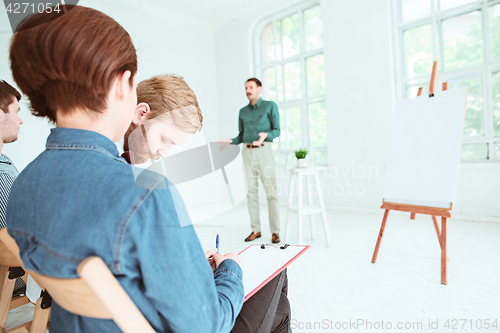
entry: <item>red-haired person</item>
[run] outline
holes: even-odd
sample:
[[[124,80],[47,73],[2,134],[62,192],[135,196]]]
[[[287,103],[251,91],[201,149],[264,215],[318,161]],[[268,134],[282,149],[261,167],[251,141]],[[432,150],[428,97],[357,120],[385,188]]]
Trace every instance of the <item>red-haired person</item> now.
[[[131,166],[118,153],[115,143],[120,141],[132,121],[137,106],[136,83],[137,61],[136,50],[128,33],[112,18],[96,10],[79,6],[74,7],[62,6],[62,12],[36,14],[22,22],[19,32],[14,34],[10,49],[11,68],[17,85],[30,101],[33,115],[46,118],[58,125],[50,132],[45,150],[21,172],[12,188],[7,213],[9,232],[18,244],[25,268],[56,278],[76,278],[79,262],[90,256],[100,256],[142,313],[157,332],[230,332],[243,303],[242,272],[235,254],[213,255],[217,268],[214,273],[204,254],[192,225],[182,226],[180,221],[188,217],[178,192],[156,173],[145,174],[143,187],[136,185]],[[122,332],[113,321],[78,316],[63,309],[55,302],[52,306],[50,333]]]

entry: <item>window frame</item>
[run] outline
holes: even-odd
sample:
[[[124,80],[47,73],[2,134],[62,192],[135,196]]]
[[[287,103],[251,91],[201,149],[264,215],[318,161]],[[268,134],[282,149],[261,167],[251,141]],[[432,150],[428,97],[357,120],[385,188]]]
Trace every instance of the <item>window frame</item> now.
[[[282,74],[283,92],[283,101],[278,101],[278,71],[276,70],[275,80],[276,92],[276,103],[279,109],[283,111],[284,119],[279,122],[285,125],[281,129],[282,133],[286,131],[287,121],[287,109],[300,107],[301,117],[301,134],[302,146],[293,148],[282,147],[283,141],[276,142],[279,146],[275,150],[278,164],[284,166],[288,166],[288,158],[282,159],[282,154],[293,154],[295,150],[306,147],[309,151],[308,157],[310,160],[312,155],[315,163],[315,152],[327,152],[327,146],[323,147],[311,147],[309,121],[309,104],[324,102],[326,108],[326,92],[322,95],[311,97],[308,96],[306,59],[319,55],[324,55],[324,46],[312,51],[305,51],[305,40],[304,17],[303,12],[308,9],[317,6],[322,10],[322,8],[319,0],[311,0],[302,3],[293,5],[272,13],[260,19],[253,29],[253,70],[255,76],[264,79],[264,70],[275,67],[283,66]],[[278,61],[277,54],[276,41],[278,38],[276,26],[276,22],[294,14],[298,14],[299,22],[299,26],[300,50],[298,54],[285,59],[283,57]],[[301,98],[296,100],[290,101],[285,101],[285,76],[284,65],[296,61],[300,61],[301,79]],[[265,28],[272,23],[273,25],[273,31],[275,42],[274,53],[275,51],[275,60],[271,61],[266,64],[263,60],[263,54],[262,35]],[[327,161],[324,163],[316,163],[316,165],[327,165]],[[280,51],[283,52],[283,46]]]
[[[500,4],[500,0],[478,0],[446,10],[438,10],[441,0],[431,0],[431,15],[404,22],[402,18],[402,0],[391,0],[393,46],[394,44],[395,72],[396,94],[398,100],[406,99],[406,87],[415,84],[423,85],[430,82],[430,74],[418,75],[412,78],[406,77],[405,67],[403,35],[404,31],[427,24],[431,24],[432,44],[432,59],[438,59],[438,82],[448,82],[453,80],[468,79],[481,76],[483,99],[483,113],[484,135],[475,137],[463,136],[462,144],[487,144],[487,154],[486,159],[478,160],[461,160],[462,163],[499,163],[500,159],[495,159],[495,144],[500,144],[500,136],[494,137],[494,130],[492,76],[500,71],[500,59],[495,60],[491,59],[489,8]],[[482,22],[483,54],[483,63],[458,69],[444,70],[444,49],[442,23],[445,20],[474,12],[480,10]],[[437,91],[442,87],[436,87]]]

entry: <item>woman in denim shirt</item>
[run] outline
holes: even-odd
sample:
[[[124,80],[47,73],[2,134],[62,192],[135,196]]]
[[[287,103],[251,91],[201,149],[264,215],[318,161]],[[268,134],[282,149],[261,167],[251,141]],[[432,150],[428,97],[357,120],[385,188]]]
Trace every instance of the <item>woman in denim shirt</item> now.
[[[114,143],[119,141],[131,123],[137,103],[136,90],[137,57],[130,36],[117,22],[99,11],[79,6],[61,6],[61,12],[35,14],[21,23],[13,37],[10,52],[11,67],[16,83],[30,101],[33,115],[47,118],[56,125],[47,140],[46,150],[23,170],[13,185],[7,211],[9,231],[19,245],[21,257],[26,268],[55,278],[75,278],[77,265],[85,258],[95,255],[100,256],[156,331],[161,332],[230,332],[243,303],[242,273],[236,254],[214,255],[217,266],[214,274],[205,257],[192,225],[183,226],[182,221],[188,218],[178,193],[164,178],[154,173],[144,173],[140,185],[136,184],[131,166],[120,157]],[[69,313],[53,302],[50,333],[87,332],[121,332],[113,321],[83,317]]]

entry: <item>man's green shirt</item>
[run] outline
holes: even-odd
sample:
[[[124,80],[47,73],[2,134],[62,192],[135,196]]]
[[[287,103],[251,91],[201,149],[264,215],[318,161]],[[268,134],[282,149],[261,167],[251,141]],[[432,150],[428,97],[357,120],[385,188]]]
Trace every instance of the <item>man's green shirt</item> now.
[[[248,143],[252,143],[259,140],[259,133],[263,132],[267,132],[267,138],[263,141],[271,141],[280,135],[280,127],[278,107],[273,101],[266,101],[261,98],[253,107],[249,104],[241,109],[239,113],[239,135],[231,140],[233,144]]]

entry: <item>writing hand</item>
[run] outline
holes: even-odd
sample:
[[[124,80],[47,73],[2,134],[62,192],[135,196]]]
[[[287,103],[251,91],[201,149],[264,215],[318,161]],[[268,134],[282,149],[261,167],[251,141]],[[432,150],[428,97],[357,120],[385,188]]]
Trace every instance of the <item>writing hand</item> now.
[[[217,249],[212,249],[214,250],[210,250],[206,252],[205,251],[205,256],[211,266],[213,273],[215,270],[215,261],[213,257],[213,255],[217,253]]]
[[[213,258],[215,261],[216,267],[220,267],[219,266],[224,260],[228,259],[232,259],[236,261],[240,266],[241,262],[237,254],[235,253],[230,253],[223,255],[215,253],[214,255],[213,253]]]

